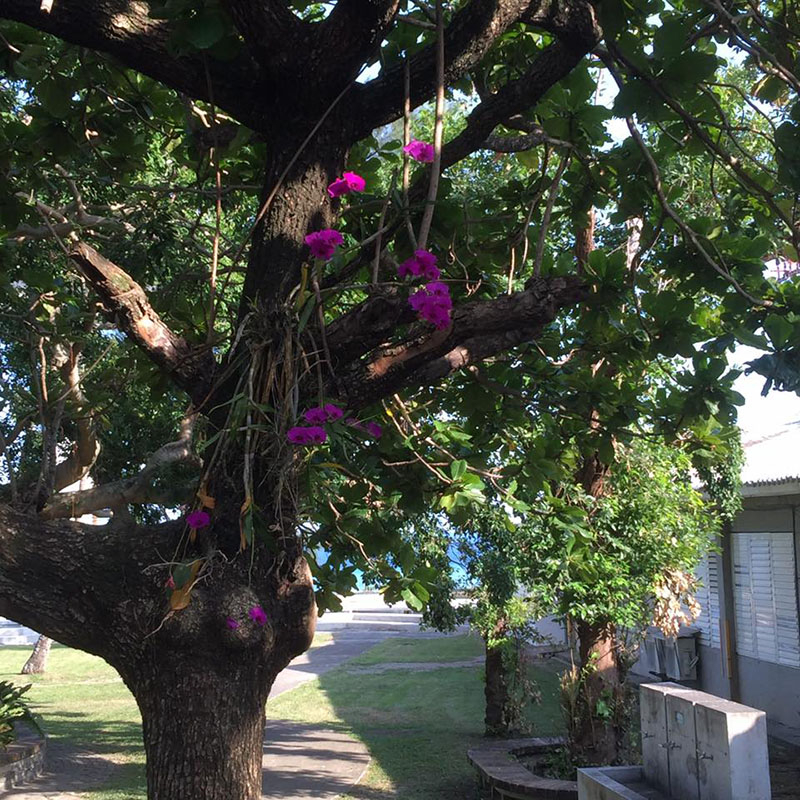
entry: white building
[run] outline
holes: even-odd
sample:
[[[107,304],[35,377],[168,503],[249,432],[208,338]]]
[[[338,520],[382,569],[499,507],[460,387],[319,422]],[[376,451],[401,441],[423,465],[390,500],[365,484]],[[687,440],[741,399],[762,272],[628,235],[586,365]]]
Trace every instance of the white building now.
[[[697,571],[704,585],[697,595],[703,610],[695,625],[699,630],[696,671],[698,688],[766,711],[774,731],[786,725],[800,733],[800,615],[797,610],[800,587],[798,556],[800,549],[800,421],[783,427],[774,433],[744,440],[746,462],[742,475],[743,510],[720,539],[718,552],[709,553]]]

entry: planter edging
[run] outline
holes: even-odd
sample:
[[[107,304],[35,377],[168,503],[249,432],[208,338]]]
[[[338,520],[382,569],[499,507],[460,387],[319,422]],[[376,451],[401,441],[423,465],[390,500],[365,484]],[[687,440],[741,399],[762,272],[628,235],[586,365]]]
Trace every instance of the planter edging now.
[[[27,729],[19,732],[17,739],[4,750],[0,749],[0,789],[7,790],[28,782],[39,776],[43,769],[46,746],[46,738]]]
[[[492,790],[492,797],[507,798],[531,798],[531,800],[577,800],[578,794],[577,781],[571,781],[547,778],[533,774],[515,759],[519,756],[532,755],[549,751],[563,745],[565,741],[563,737],[539,737],[533,738],[488,741],[479,747],[468,750],[467,755],[468,761],[478,772],[481,785]]]

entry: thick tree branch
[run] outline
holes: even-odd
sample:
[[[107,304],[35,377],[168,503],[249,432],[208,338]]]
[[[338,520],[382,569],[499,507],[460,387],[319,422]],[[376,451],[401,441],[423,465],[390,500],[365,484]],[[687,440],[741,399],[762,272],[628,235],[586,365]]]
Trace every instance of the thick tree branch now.
[[[122,269],[106,259],[85,243],[78,243],[71,249],[70,256],[83,276],[101,298],[107,312],[114,316],[121,330],[137,343],[155,363],[169,374],[177,386],[188,393],[197,408],[207,399],[213,379],[216,365],[211,351],[206,348],[196,348],[168,328],[151,306],[143,289]]]
[[[334,90],[355,79],[366,61],[372,57],[394,21],[400,4],[398,0],[338,0],[328,17],[322,22],[317,33],[317,49],[320,55],[318,61],[326,66],[317,79],[334,85]]]
[[[143,574],[143,569],[159,559],[157,547],[169,552],[183,527],[183,522],[124,531],[106,526],[92,526],[66,521],[49,522],[0,505],[0,614],[47,635],[61,643],[107,657],[119,652],[121,641],[131,648],[138,647],[143,635],[155,625],[162,608],[154,607],[138,621],[139,630],[118,625],[118,604],[153,593],[153,579]]]
[[[231,16],[237,29],[255,60],[265,68],[274,74],[286,74],[297,54],[297,50],[293,43],[300,44],[303,37],[309,37],[311,27],[308,23],[298,18],[280,0],[265,0],[261,3],[250,0],[224,0],[224,4]]]
[[[196,485],[196,480],[183,483],[172,483],[167,486],[143,479],[143,472],[135,476],[83,490],[54,495],[51,502],[40,512],[40,516],[47,520],[76,518],[105,509],[113,509],[116,515],[124,513],[123,509],[129,505],[150,504],[172,506],[182,505],[191,501]]]
[[[77,433],[72,451],[66,458],[55,466],[54,491],[58,492],[87,475],[94,464],[100,452],[100,443],[96,434],[93,416],[89,409],[89,404],[81,386],[80,363],[80,348],[73,344],[68,348],[64,347],[60,355],[61,361],[57,366],[68,389],[67,399],[71,414],[75,419]]]
[[[49,11],[41,0],[4,0],[0,5],[0,17],[20,22],[69,42],[109,54],[130,67],[192,97],[213,102],[245,124],[257,130],[263,127],[265,101],[263,84],[255,64],[246,55],[224,63],[198,53],[184,53],[178,56],[170,46],[174,30],[172,21],[150,18],[149,4],[144,0],[55,0]]]
[[[357,409],[403,389],[436,383],[453,372],[535,338],[556,316],[560,309],[578,302],[587,296],[588,290],[579,279],[573,277],[533,278],[525,291],[490,300],[465,303],[454,308],[451,326],[446,330],[430,332],[429,326],[418,325],[413,327],[405,341],[399,344],[379,345],[385,331],[381,326],[371,332],[362,331],[359,340],[364,348],[372,341],[374,347],[366,357],[347,364],[337,362],[335,369],[349,408]],[[360,321],[379,317],[379,307],[387,317],[403,318],[399,305],[407,302],[399,297],[392,301],[384,297],[365,303],[375,303],[371,313],[362,308]],[[358,314],[353,314],[346,323],[355,337],[359,321]],[[336,337],[344,335],[344,329],[332,330]],[[389,310],[393,302],[399,308]]]
[[[539,8],[543,4],[538,0],[472,0],[454,15],[445,31],[444,46],[446,56],[445,81],[448,85],[479,63],[497,38],[512,26],[526,12]],[[361,121],[358,133],[360,139],[382,124],[386,124],[402,116],[404,96],[404,63],[398,63],[380,76],[362,87],[354,87],[353,102],[358,108],[358,117]],[[435,90],[436,43],[426,47],[413,57],[410,62],[411,82],[411,107],[415,108],[429,99]]]
[[[501,153],[514,153],[530,150],[543,144],[547,144],[557,147],[571,148],[574,146],[569,142],[548,136],[542,129],[524,135],[516,136],[502,136],[491,133],[483,145],[486,149]]]
[[[595,44],[587,41],[579,48],[568,45],[561,41],[557,41],[540,52],[523,76],[501,87],[497,92],[478,104],[468,116],[466,126],[461,133],[448,143],[443,150],[443,165],[451,166],[485,145],[495,127],[517,114],[535,105],[545,92],[571,72]]]
[[[142,470],[134,476],[82,490],[54,495],[39,514],[44,519],[52,519],[76,517],[102,509],[109,508],[116,511],[129,504],[154,503],[181,503],[190,500],[194,484],[181,484],[165,487],[157,483],[158,474],[170,464],[185,463],[198,467],[203,463],[192,450],[191,444],[194,416],[184,419],[179,438],[162,446],[150,456]]]

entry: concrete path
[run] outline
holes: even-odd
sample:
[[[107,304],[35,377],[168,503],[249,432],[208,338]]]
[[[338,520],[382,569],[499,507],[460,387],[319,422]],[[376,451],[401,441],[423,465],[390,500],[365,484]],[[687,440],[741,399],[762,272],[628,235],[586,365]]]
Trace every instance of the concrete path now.
[[[342,733],[302,723],[269,721],[266,728],[263,766],[262,797],[274,800],[332,800],[345,792],[360,780],[370,763],[370,755],[363,743]]]
[[[331,642],[312,648],[292,661],[289,666],[277,676],[269,697],[273,698],[321,675],[355,657],[388,638],[397,638],[397,633],[386,631],[344,630],[334,633],[334,638]]]

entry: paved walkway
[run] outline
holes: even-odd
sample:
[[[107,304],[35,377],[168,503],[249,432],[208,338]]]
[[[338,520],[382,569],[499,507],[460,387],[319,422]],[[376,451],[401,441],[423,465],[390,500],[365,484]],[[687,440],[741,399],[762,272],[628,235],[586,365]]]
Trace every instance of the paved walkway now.
[[[278,800],[333,800],[360,779],[369,764],[370,755],[362,743],[342,733],[302,723],[269,721],[265,733],[263,797]],[[78,751],[59,743],[50,742],[46,758],[46,772],[37,780],[22,787],[0,794],[1,800],[87,800],[75,793],[88,791],[104,783],[114,768],[113,762],[94,753]],[[305,683],[355,657],[380,642],[398,635],[388,631],[343,630],[329,643],[313,648],[293,661],[277,678],[270,696],[274,697]]]
[[[363,743],[343,733],[301,723],[278,721],[269,721],[266,728],[263,767],[262,797],[277,800],[332,800],[342,794],[360,780],[370,763],[370,754]]]
[[[1,794],[2,800],[83,800],[76,793],[99,786],[107,780],[115,766],[113,762],[94,753],[78,749],[50,741],[47,746],[45,760],[46,770],[37,780]]]

